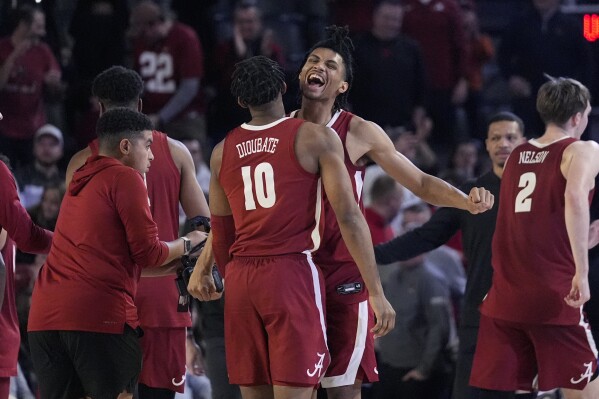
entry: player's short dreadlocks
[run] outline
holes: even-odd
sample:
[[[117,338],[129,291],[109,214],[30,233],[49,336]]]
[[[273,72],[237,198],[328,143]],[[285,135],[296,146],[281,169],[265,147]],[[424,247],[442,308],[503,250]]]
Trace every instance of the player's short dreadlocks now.
[[[231,92],[235,97],[240,99],[244,103],[249,106],[259,106],[270,102],[276,99],[283,89],[285,81],[285,76],[283,71],[278,63],[264,56],[255,56],[240,62],[235,65],[235,69],[232,75]]]
[[[348,83],[349,87],[347,91],[338,95],[336,98],[334,105],[335,110],[336,110],[346,107],[348,94],[353,82],[353,57],[352,53],[354,49],[354,45],[349,35],[349,30],[347,26],[339,27],[341,26],[331,25],[325,29],[326,38],[316,43],[307,53],[302,63],[302,67],[304,66],[310,54],[317,48],[327,48],[335,52],[341,56],[345,65],[345,81]]]

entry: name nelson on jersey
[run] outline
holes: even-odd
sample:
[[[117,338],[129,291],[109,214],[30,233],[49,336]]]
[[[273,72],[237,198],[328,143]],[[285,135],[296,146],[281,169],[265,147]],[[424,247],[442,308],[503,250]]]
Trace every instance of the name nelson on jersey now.
[[[519,164],[531,164],[542,163],[545,159],[549,153],[549,151],[542,151],[538,152],[534,151],[524,151],[520,153]]]
[[[257,138],[250,140],[246,141],[236,145],[237,151],[238,149],[239,159],[249,155],[261,152],[275,153],[275,152],[279,139],[277,138],[266,137],[268,138]]]

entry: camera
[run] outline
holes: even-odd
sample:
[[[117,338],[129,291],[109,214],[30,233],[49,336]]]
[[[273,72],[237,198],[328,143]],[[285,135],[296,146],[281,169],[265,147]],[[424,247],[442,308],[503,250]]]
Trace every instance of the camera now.
[[[195,267],[198,257],[196,256],[185,255],[181,257],[182,267],[178,270],[175,282],[180,296],[184,296],[188,295],[187,286],[191,275]],[[212,270],[212,275],[216,289],[216,292],[222,292],[224,288],[223,281],[216,265],[213,265]],[[206,240],[203,241],[191,250],[191,253],[197,253],[204,247]]]

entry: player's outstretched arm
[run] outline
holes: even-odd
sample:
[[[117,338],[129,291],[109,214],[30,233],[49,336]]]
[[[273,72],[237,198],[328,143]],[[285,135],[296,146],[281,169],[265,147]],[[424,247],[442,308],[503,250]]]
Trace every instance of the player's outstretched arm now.
[[[481,213],[492,208],[495,197],[486,189],[477,187],[472,188],[468,196],[455,187],[436,177],[423,172],[404,156],[396,150],[392,142],[384,131],[375,123],[355,117],[351,124],[346,146],[353,162],[364,154],[384,169],[387,174],[425,201],[434,205],[452,207],[466,210],[473,214]]]
[[[561,170],[566,179],[565,200],[565,222],[576,268],[571,289],[564,299],[569,306],[578,308],[591,298],[588,279],[588,251],[590,216],[588,197],[590,191],[594,186],[595,177],[599,172],[599,144],[589,141],[579,141],[572,144],[563,152]]]
[[[331,130],[325,127],[306,123],[302,127],[296,143],[296,153],[303,166],[306,157],[311,157],[320,173],[325,191],[335,213],[344,240],[360,271],[370,295],[369,299],[377,320],[372,332],[377,336],[383,336],[395,327],[395,312],[385,297],[376,265],[368,227],[364,218],[355,200],[350,180],[343,161],[343,149],[339,137]]]

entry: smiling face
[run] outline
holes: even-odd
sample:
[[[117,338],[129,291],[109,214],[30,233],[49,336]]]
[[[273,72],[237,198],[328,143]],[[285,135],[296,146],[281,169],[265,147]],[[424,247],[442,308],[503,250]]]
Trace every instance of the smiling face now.
[[[516,121],[496,121],[489,125],[487,138],[485,142],[490,158],[494,167],[498,167],[503,168],[507,159],[515,147],[524,142],[524,137]]]
[[[345,80],[345,65],[341,56],[333,50],[326,48],[316,48],[308,57],[299,75],[300,89],[303,96],[311,100],[322,100],[335,99],[338,95],[347,91],[349,84]]]

